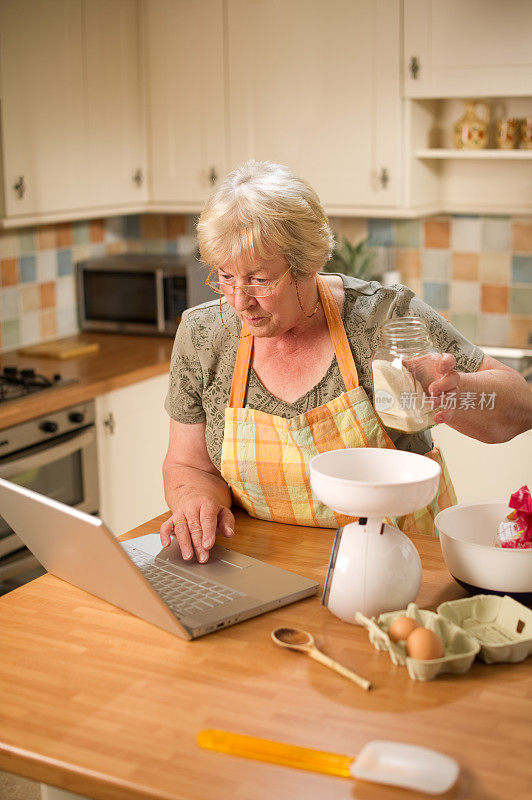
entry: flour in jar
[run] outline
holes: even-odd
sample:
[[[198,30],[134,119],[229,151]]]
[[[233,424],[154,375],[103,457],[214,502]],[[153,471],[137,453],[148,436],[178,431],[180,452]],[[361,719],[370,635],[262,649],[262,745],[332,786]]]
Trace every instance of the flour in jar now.
[[[387,427],[409,433],[419,432],[433,425],[433,412],[429,404],[425,403],[425,394],[421,384],[403,364],[403,356],[399,355],[391,361],[381,359],[374,359],[372,363],[374,394],[374,406],[383,424]]]

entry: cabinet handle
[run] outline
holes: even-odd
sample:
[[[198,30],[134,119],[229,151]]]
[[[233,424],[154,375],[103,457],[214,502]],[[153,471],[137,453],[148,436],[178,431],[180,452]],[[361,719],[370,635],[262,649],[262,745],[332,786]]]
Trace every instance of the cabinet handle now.
[[[109,414],[103,421],[104,426],[107,427],[108,430],[111,435],[114,434],[115,428],[116,423],[112,412],[109,413]]]
[[[218,179],[218,176],[215,168],[211,167],[209,171],[209,180],[212,186],[213,185],[214,185]]]
[[[414,80],[418,79],[420,71],[420,65],[419,60],[416,56],[412,56],[409,63],[409,69],[411,76]]]
[[[22,199],[25,195],[26,187],[24,177],[25,176],[21,175],[16,182],[13,187],[17,194],[18,199]]]
[[[142,186],[144,178],[142,169],[138,168],[133,174],[133,180],[136,185],[140,188]]]
[[[385,189],[387,188],[390,180],[389,172],[386,168],[382,168],[379,174],[379,181],[382,188]]]

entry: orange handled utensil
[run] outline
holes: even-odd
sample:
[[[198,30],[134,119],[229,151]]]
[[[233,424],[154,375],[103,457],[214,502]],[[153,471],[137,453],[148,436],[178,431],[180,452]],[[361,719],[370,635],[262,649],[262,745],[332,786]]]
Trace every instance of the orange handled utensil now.
[[[329,752],[218,730],[203,730],[198,735],[198,743],[202,748],[261,761],[343,777],[352,777],[378,783],[400,786],[433,794],[445,793],[455,783],[459,772],[459,765],[455,760],[436,751],[420,746],[390,741],[379,740],[366,743],[357,757]]]

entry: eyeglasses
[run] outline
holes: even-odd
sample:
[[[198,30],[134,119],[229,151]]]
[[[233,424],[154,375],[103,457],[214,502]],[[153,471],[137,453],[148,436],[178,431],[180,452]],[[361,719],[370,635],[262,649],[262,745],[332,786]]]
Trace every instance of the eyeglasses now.
[[[255,284],[243,285],[239,286],[234,283],[229,283],[233,278],[226,280],[211,280],[211,274],[218,268],[214,267],[209,274],[205,281],[205,285],[209,286],[212,290],[219,294],[235,294],[237,288],[239,288],[247,295],[255,298],[259,298],[271,296],[274,291],[286,275],[290,270],[290,266],[282,276],[272,283]]]

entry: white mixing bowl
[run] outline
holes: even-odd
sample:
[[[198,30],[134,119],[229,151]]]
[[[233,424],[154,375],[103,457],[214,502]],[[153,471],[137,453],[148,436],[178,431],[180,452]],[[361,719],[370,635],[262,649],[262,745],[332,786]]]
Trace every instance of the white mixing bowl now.
[[[312,491],[320,501],[338,513],[360,517],[402,516],[421,508],[431,502],[437,491],[441,470],[438,464],[425,456],[399,450],[361,447],[329,451],[313,457],[309,463],[309,472]]]
[[[520,550],[501,548],[492,546],[500,523],[511,510],[504,501],[490,501],[492,502],[460,504],[441,511],[435,518],[435,527],[439,531],[441,548],[446,565],[454,579],[471,593],[485,593],[508,594],[524,602],[532,602],[532,549]]]

